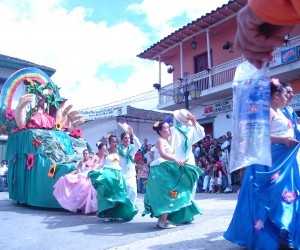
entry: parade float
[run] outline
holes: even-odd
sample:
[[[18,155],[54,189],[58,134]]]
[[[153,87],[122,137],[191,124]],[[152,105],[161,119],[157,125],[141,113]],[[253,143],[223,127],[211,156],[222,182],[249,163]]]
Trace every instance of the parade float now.
[[[61,176],[70,172],[77,166],[77,162],[82,159],[82,153],[84,149],[89,148],[88,144],[82,137],[82,133],[77,127],[84,122],[78,111],[72,111],[73,106],[67,104],[67,100],[61,97],[57,86],[50,78],[47,74],[36,68],[26,68],[18,71],[8,78],[2,87],[0,99],[1,104],[0,115],[0,128],[1,134],[8,135],[6,150],[6,158],[9,166],[8,175],[8,182],[9,198],[17,202],[33,206],[51,208],[61,208],[53,195],[53,187],[55,183]]]

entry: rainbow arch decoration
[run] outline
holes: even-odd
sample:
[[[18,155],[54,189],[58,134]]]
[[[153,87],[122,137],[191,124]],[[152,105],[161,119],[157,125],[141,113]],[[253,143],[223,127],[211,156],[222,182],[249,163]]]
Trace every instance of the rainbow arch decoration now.
[[[29,79],[37,81],[43,85],[45,85],[49,82],[53,83],[53,82],[47,74],[37,68],[33,67],[28,67],[30,68],[25,68],[17,71],[10,76],[6,81],[3,86],[1,90],[0,99],[0,107],[4,108],[11,109],[12,101],[17,88],[22,84],[23,84],[25,79]]]

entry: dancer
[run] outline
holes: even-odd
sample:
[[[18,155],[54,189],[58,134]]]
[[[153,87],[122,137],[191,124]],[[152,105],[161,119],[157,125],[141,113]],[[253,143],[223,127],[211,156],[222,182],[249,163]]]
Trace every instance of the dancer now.
[[[239,193],[237,205],[231,222],[224,236],[228,240],[251,249],[278,249],[280,243],[298,248],[300,247],[299,208],[299,198],[300,180],[298,164],[296,159],[299,148],[299,142],[294,138],[293,131],[292,122],[285,117],[279,109],[285,106],[287,101],[285,88],[277,81],[272,78],[271,83],[270,133],[271,135],[272,167],[255,164],[247,167],[245,171],[241,188]],[[280,238],[280,232],[286,232],[281,239]]]
[[[169,138],[170,145],[175,149],[175,157],[182,160],[191,165],[195,165],[195,158],[192,149],[192,145],[203,139],[205,135],[203,127],[199,125],[194,115],[189,112],[189,111],[184,109],[174,110],[174,116],[177,122],[176,125],[171,127],[171,135]]]
[[[110,135],[109,140],[109,147],[107,151],[108,153],[104,161],[102,169],[93,170],[89,172],[88,176],[91,178],[92,184],[96,190],[98,195],[97,197],[98,203],[98,212],[97,216],[101,218],[105,218],[106,222],[112,221],[116,219],[130,220],[138,213],[138,208],[131,202],[127,196],[125,179],[122,174],[122,169],[119,163],[119,156],[117,150],[116,150],[118,143],[117,137],[113,135]]]
[[[134,157],[136,153],[140,148],[141,144],[139,140],[135,135],[132,127],[128,125],[128,129],[127,127],[128,132],[123,132],[121,135],[121,143],[122,144],[117,147],[117,151],[120,157],[120,165],[122,168],[122,172],[123,176],[125,179],[126,183],[127,195],[131,202],[135,204],[137,196],[137,192],[136,173]],[[130,143],[130,138],[131,136],[133,140],[133,144]]]
[[[57,181],[54,186],[54,190],[53,194],[57,200],[60,205],[64,208],[70,211],[75,213],[79,211],[85,214],[93,213],[97,211],[97,202],[96,198],[97,194],[96,190],[92,187],[91,180],[87,176],[90,170],[97,168],[101,166],[104,159],[106,148],[105,144],[98,144],[98,158],[94,158],[90,159],[89,152],[86,148],[83,152],[83,159],[78,164],[77,168],[70,173],[66,175],[60,177]]]
[[[199,125],[194,115],[185,109],[174,110],[174,116],[176,120],[176,125],[171,127],[171,136],[169,137],[169,141],[171,145],[175,150],[174,157],[186,162],[188,164],[192,165],[196,165],[195,160],[194,153],[193,155],[192,145],[203,139],[205,135],[203,127]],[[197,183],[195,183],[192,194],[192,197],[195,197],[197,187]]]
[[[154,148],[154,159],[150,165],[150,173],[148,178],[146,191],[144,199],[144,205],[145,209],[142,215],[150,214],[150,216],[158,218],[157,227],[164,229],[168,229],[176,227],[172,222],[177,224],[188,223],[194,220],[194,215],[201,214],[201,211],[191,198],[193,187],[200,175],[200,169],[194,165],[186,164],[181,160],[174,157],[174,148],[169,143],[167,139],[171,135],[171,131],[167,122],[161,121],[154,124],[153,129],[160,136],[156,142]]]

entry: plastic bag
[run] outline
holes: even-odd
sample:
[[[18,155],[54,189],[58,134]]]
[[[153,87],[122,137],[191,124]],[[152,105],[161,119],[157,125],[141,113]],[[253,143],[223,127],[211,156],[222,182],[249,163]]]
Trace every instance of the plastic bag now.
[[[233,86],[233,137],[231,145],[230,160],[229,166],[230,172],[254,164],[259,164],[269,166],[271,166],[271,150],[270,127],[270,80],[268,68],[257,69],[247,61],[239,65],[236,70],[232,88]]]

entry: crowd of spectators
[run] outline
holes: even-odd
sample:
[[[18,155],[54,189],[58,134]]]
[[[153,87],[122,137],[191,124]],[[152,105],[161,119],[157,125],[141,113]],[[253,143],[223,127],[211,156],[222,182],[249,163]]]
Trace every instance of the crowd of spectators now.
[[[214,138],[208,134],[201,140],[194,144],[192,148],[195,160],[197,166],[202,169],[203,173],[198,180],[197,185],[197,192],[211,193],[232,192],[232,185],[241,185],[243,170],[239,170],[230,174],[229,172],[230,150],[232,135],[229,130],[225,135],[223,135],[218,138]],[[148,139],[144,139],[144,142],[140,150],[136,153],[135,157],[137,176],[137,185],[139,193],[144,193],[147,180],[149,173],[149,167],[151,160],[151,149],[153,145],[148,143]]]

